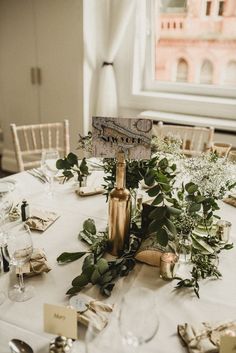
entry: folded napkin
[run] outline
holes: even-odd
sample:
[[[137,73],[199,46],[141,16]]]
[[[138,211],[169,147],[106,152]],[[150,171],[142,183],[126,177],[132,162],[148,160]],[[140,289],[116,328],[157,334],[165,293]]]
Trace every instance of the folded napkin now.
[[[77,318],[79,322],[86,326],[87,326],[92,322],[93,326],[94,326],[99,330],[101,330],[107,325],[108,321],[109,314],[113,311],[113,306],[94,299],[86,295],[80,293],[76,297],[72,297],[70,300],[70,305],[77,310]],[[79,311],[75,304],[76,302],[80,302],[80,304],[82,300],[84,307],[82,311]]]
[[[16,204],[18,205],[13,206],[9,213],[9,220],[13,222],[21,218],[21,215],[20,204]]]
[[[27,263],[22,266],[22,273],[26,275],[27,276],[32,276],[40,274],[45,272],[46,273],[50,271],[51,269],[47,261],[47,259],[45,253],[42,249],[34,249],[33,254],[32,254],[30,259]],[[16,274],[19,274],[19,271],[17,267],[16,272]]]
[[[103,194],[104,193],[104,189],[101,187],[92,187],[87,186],[83,187],[79,187],[76,191],[76,193],[80,196],[90,196],[99,194]]]
[[[236,207],[236,197],[232,196],[230,196],[222,200],[224,201],[224,202],[228,204],[234,206],[232,207]]]
[[[223,322],[214,324],[206,322],[192,325],[186,323],[177,327],[178,333],[183,342],[187,347],[189,353],[219,353],[220,340],[221,336],[225,336],[228,335],[232,336],[236,336],[236,322]]]
[[[59,218],[59,215],[54,212],[49,211],[45,211],[36,209],[32,209],[31,212],[31,216],[27,219],[26,223],[29,227],[32,230],[45,231],[49,226],[55,222],[55,220]]]

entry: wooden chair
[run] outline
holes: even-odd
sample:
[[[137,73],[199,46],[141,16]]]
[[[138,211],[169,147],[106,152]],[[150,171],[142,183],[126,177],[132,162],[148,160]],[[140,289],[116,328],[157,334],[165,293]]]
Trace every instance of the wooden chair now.
[[[23,171],[26,169],[35,168],[40,166],[42,151],[52,149],[57,149],[62,157],[68,154],[70,149],[69,140],[69,123],[67,119],[63,122],[38,124],[18,126],[14,124],[10,125],[12,133],[15,152],[18,168],[19,171]]]
[[[182,144],[181,148],[183,153],[188,156],[196,156],[210,149],[212,145],[214,133],[214,127],[192,127],[176,125],[172,125],[164,124],[160,121],[158,124],[153,126],[153,135],[163,137],[168,136],[173,136],[178,138],[182,140]]]

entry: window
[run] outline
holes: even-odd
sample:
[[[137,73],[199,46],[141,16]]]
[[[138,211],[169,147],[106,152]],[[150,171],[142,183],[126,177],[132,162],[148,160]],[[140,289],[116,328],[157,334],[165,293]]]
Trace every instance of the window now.
[[[206,16],[210,16],[211,14],[211,9],[212,1],[206,1]]]
[[[176,81],[181,82],[187,82],[188,80],[188,65],[186,60],[182,58],[181,58],[178,60],[177,67]]]
[[[233,85],[235,86],[236,84],[236,61],[230,61],[227,65],[225,75],[224,84]]]
[[[225,71],[224,57],[232,57],[236,52],[236,0],[231,0],[231,17],[224,17],[224,26],[216,20],[214,16],[208,17],[207,21],[202,16],[202,4],[206,4],[206,14],[210,15],[212,1],[188,1],[186,7],[186,1],[163,0],[161,1],[154,1],[156,8],[154,20],[155,62],[155,81],[160,82],[183,82],[189,85],[202,83],[210,85],[223,85],[222,79],[225,75]],[[215,76],[213,82],[213,69],[212,64],[208,61],[202,62],[202,56],[206,53],[211,53],[211,61],[217,64],[220,69],[216,70]],[[173,79],[173,68],[178,60],[182,56],[186,58],[188,63],[182,61],[179,65],[182,71],[177,75],[177,79]],[[223,9],[224,1],[215,1],[214,5],[218,4],[223,17]],[[187,66],[192,67],[187,78],[183,78],[183,72],[187,73]],[[233,22],[232,17],[235,17]]]
[[[208,59],[204,60],[201,66],[200,75],[200,83],[203,84],[212,84],[213,82],[213,67],[212,63],[208,60],[206,60]]]
[[[221,117],[235,119],[236,103],[236,83],[229,71],[234,70],[235,64],[227,64],[231,57],[236,62],[235,54],[236,50],[236,0],[227,0],[227,13],[223,10],[222,21],[217,20],[219,0],[212,1],[211,16],[205,18],[206,0],[175,0],[137,0],[138,8],[136,19],[136,26],[134,46],[134,56],[130,58],[130,64],[129,69],[133,71],[132,81],[130,85],[126,82],[119,88],[122,93],[122,107],[128,107],[136,104],[133,108],[142,107],[148,109],[176,112],[186,114]],[[130,95],[128,87],[132,87]]]
[[[223,16],[224,10],[224,1],[219,1],[219,5],[218,16]]]

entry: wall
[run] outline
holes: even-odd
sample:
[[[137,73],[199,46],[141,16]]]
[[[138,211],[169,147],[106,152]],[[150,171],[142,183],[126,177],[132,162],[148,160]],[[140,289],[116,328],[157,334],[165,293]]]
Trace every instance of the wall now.
[[[70,123],[71,149],[75,151],[78,138],[78,132],[83,133],[84,125],[84,109],[83,104],[84,100],[83,93],[84,73],[83,69],[84,59],[83,18],[83,0],[58,0],[0,0],[0,41],[1,45],[0,58],[0,94],[1,98],[0,120],[4,135],[4,146],[2,162],[3,169],[13,171],[17,170],[12,145],[12,139],[9,127],[10,123],[14,122],[18,125],[45,122],[61,121],[67,117]],[[43,82],[41,91],[30,83],[30,67],[41,64],[43,75]],[[38,31],[42,34],[40,40],[35,41],[35,21]]]

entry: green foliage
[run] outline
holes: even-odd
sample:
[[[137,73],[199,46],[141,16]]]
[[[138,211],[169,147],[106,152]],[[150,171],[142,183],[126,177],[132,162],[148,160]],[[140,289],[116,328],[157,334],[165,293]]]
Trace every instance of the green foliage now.
[[[140,242],[136,236],[131,236],[129,245],[124,251],[121,257],[112,261],[108,260],[103,257],[108,248],[107,232],[97,232],[95,224],[92,219],[86,219],[83,224],[83,230],[79,233],[80,238],[87,242],[89,246],[89,252],[71,253],[63,253],[56,259],[60,264],[72,262],[87,254],[84,260],[81,274],[73,279],[71,288],[67,291],[66,295],[74,295],[89,284],[100,286],[100,291],[103,295],[108,296],[110,295],[116,280],[120,277],[127,276],[134,267],[136,262],[135,261],[134,256],[140,244]]]
[[[75,172],[77,175],[77,181],[82,182],[84,177],[88,176],[89,174],[88,166],[87,165],[86,158],[83,158],[80,164],[79,165],[78,158],[74,153],[69,153],[68,156],[63,159],[61,159],[57,160],[56,165],[57,169],[62,170],[63,170],[63,174],[65,178],[64,181],[67,181],[73,177],[74,177]]]

